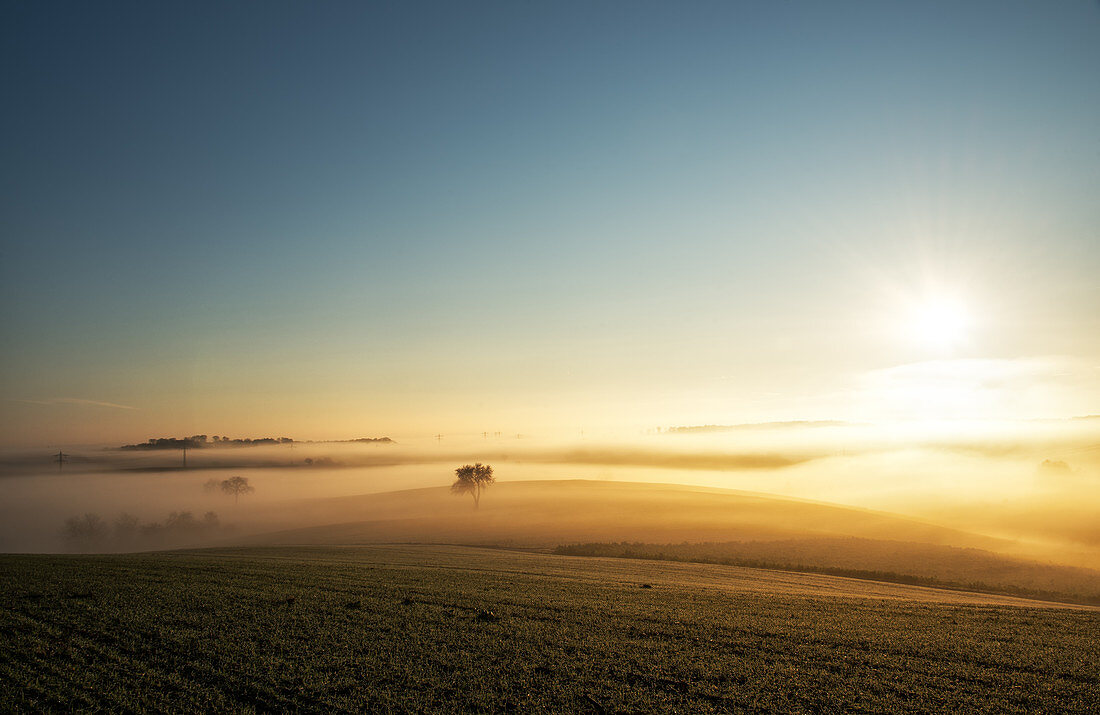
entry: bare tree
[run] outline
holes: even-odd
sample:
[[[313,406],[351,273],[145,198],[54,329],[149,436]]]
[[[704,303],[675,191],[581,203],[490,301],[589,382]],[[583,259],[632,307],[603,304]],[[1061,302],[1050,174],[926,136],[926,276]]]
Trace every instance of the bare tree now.
[[[92,543],[102,541],[108,534],[108,526],[97,513],[87,513],[80,517],[71,517],[65,520],[64,535],[70,540],[87,542]]]
[[[240,476],[234,476],[221,482],[222,491],[235,497],[235,504],[239,502],[239,495],[255,492],[255,488],[250,485],[248,479]]]
[[[456,480],[452,485],[451,490],[454,495],[469,494],[474,498],[475,508],[479,508],[481,493],[495,482],[491,466],[477,463],[473,465],[468,464],[455,469]]]

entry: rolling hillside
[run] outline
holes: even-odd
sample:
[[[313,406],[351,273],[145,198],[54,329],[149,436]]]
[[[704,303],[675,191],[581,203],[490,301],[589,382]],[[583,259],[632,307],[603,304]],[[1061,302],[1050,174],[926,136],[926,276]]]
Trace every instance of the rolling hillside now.
[[[1091,603],[1100,602],[1100,572],[1011,557],[1015,544],[879,512],[724,490],[673,485],[571,480],[495,484],[475,511],[469,498],[453,496],[447,488],[430,488],[298,503],[296,517],[307,523],[330,519],[333,523],[242,537],[232,542],[239,545],[346,545],[380,543],[430,543],[492,545],[545,550],[557,548],[560,553],[722,563],[844,575],[858,578],[1016,594]]]
[[[429,488],[295,503],[284,508],[295,521],[313,526],[248,537],[244,544],[342,544],[416,541],[507,545],[547,549],[565,543],[604,541],[680,542],[765,540],[830,536],[860,537],[998,550],[1010,550],[1013,543],[878,512],[736,491],[676,485],[582,480],[505,482],[492,487],[476,512],[470,499],[453,496],[447,488]]]

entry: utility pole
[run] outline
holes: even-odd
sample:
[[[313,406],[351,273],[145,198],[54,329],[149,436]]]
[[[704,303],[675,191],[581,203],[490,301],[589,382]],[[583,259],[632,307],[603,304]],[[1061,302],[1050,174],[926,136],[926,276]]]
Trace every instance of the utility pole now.
[[[437,440],[437,444],[440,440],[441,442],[442,435],[440,434],[435,435],[435,436]]]
[[[59,450],[59,452],[54,456],[54,460],[58,463],[59,472],[62,471],[62,467],[65,461],[69,460],[69,455],[66,454]]]
[[[187,465],[186,455],[187,453],[187,448],[186,444],[182,447],[183,453],[183,468],[186,469]]]

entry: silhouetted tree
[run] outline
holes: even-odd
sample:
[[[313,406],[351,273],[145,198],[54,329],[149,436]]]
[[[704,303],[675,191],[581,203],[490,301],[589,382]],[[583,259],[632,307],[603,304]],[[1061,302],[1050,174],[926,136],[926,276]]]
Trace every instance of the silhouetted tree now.
[[[481,493],[495,482],[491,466],[477,463],[473,465],[468,464],[455,469],[456,480],[452,485],[451,490],[454,495],[469,494],[474,498],[475,508],[479,508]]]
[[[99,515],[94,513],[87,513],[80,517],[70,517],[65,521],[64,530],[65,535],[68,539],[80,541],[95,542],[101,541],[108,533],[108,526]]]
[[[174,511],[169,514],[165,524],[165,529],[171,532],[179,534],[191,534],[199,530],[201,526],[190,511],[176,512]]]
[[[221,487],[224,493],[231,494],[235,497],[235,504],[238,503],[240,495],[254,492],[256,490],[249,483],[249,479],[239,476],[234,476],[221,482]]]
[[[231,527],[223,527],[216,512],[206,512],[200,521],[189,511],[172,511],[163,523],[155,522],[141,523],[137,517],[127,513],[121,513],[109,528],[107,523],[94,513],[70,517],[65,520],[63,532],[70,544],[80,550],[98,550],[105,546],[116,549],[133,547],[142,543],[156,547],[172,544],[187,543],[212,536]]]

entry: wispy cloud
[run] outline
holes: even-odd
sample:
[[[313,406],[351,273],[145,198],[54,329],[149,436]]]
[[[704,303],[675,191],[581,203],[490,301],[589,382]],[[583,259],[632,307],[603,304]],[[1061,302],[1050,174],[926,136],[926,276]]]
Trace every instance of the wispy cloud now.
[[[1100,377],[1083,361],[1067,357],[1052,356],[1009,359],[972,359],[942,360],[908,364],[867,372],[861,378],[857,394],[866,405],[873,405],[877,412],[894,416],[921,417],[965,417],[988,418],[1055,416],[1086,412],[1100,394]]]
[[[50,406],[67,405],[102,407],[129,410],[134,410],[139,408],[132,406],[119,404],[110,402],[68,397],[62,397],[60,398],[50,398],[41,400],[19,399],[15,401],[27,404],[45,405]]]

